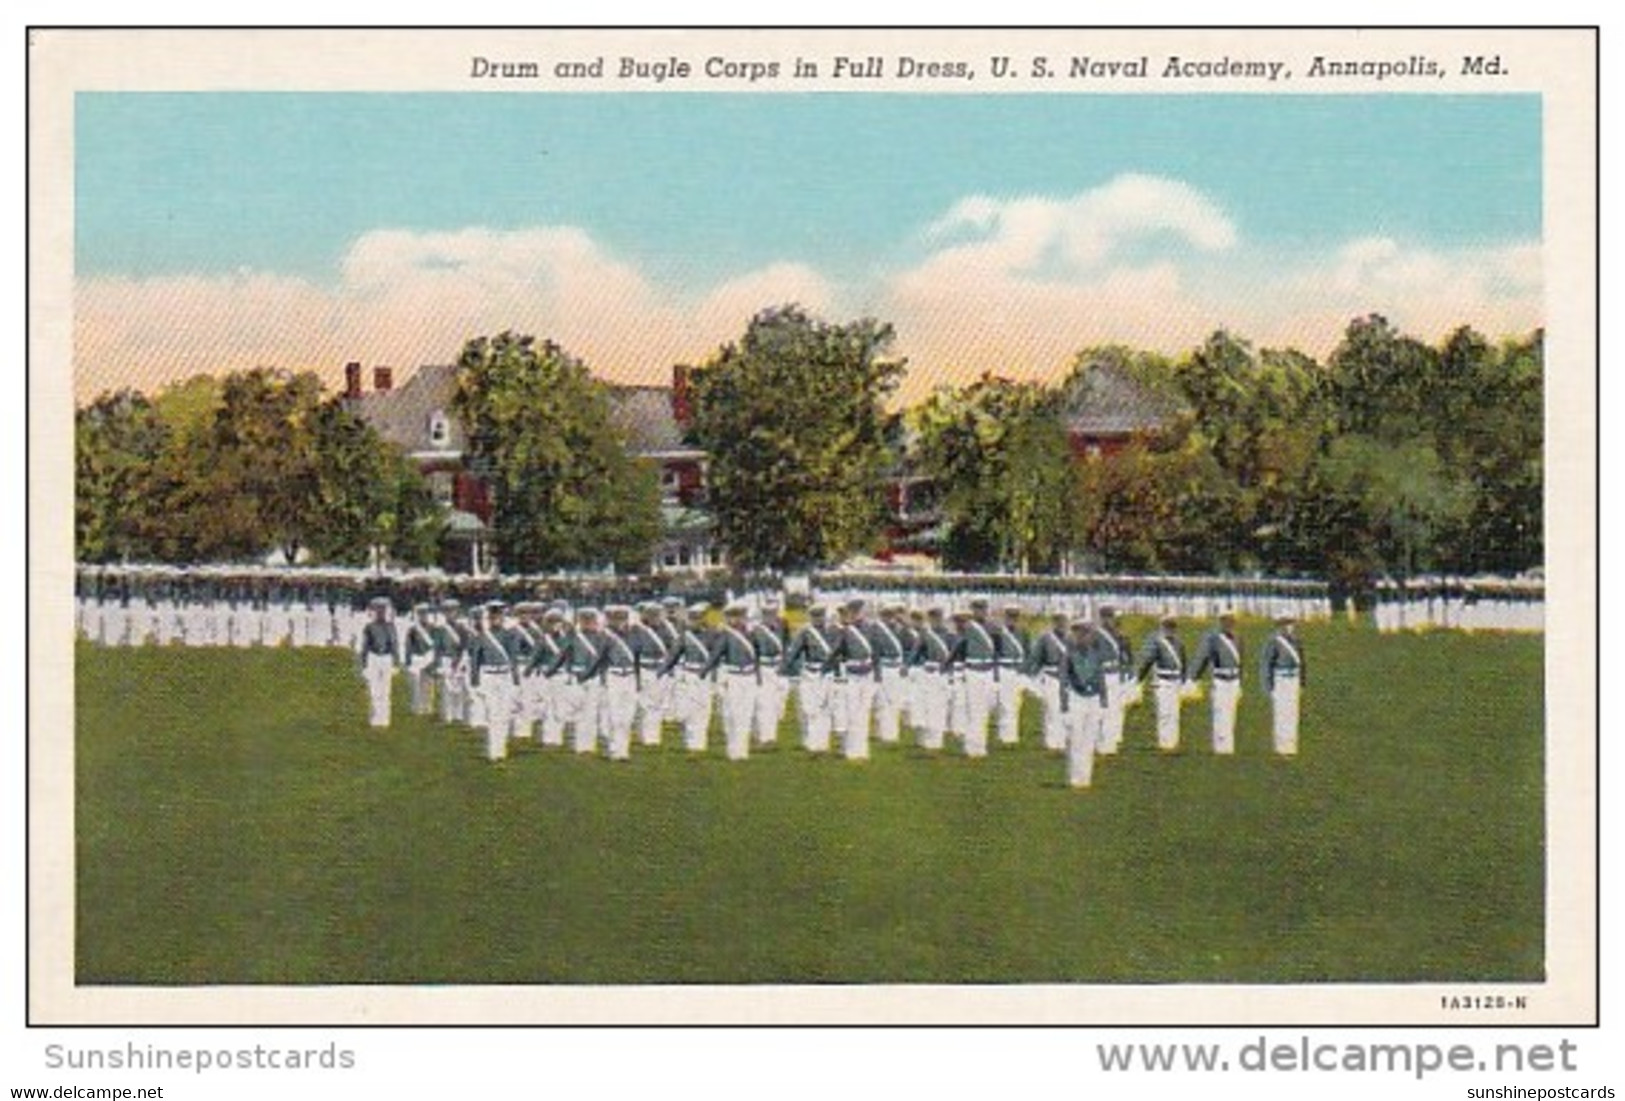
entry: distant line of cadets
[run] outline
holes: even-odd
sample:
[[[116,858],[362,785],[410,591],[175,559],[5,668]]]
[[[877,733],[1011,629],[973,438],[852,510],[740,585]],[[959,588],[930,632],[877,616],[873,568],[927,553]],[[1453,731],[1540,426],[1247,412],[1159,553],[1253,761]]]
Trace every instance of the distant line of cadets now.
[[[494,602],[466,607],[455,601],[419,604],[399,622],[388,599],[379,598],[355,640],[359,669],[368,686],[372,726],[389,727],[393,678],[404,670],[412,712],[482,729],[487,759],[502,761],[517,738],[606,756],[629,760],[634,736],[643,746],[658,746],[666,723],[675,724],[687,751],[705,752],[714,709],[720,717],[726,756],[737,761],[777,739],[781,720],[792,706],[804,750],[866,760],[874,737],[893,744],[906,735],[925,750],[943,750],[951,737],[969,759],[988,756],[990,730],[1002,746],[1016,744],[1021,700],[1030,693],[1041,706],[1044,747],[1066,754],[1068,781],[1074,788],[1090,786],[1096,757],[1119,751],[1126,711],[1151,684],[1159,750],[1179,749],[1181,704],[1205,675],[1210,683],[1213,751],[1232,755],[1244,657],[1232,614],[1222,614],[1188,661],[1175,616],[1165,617],[1136,651],[1121,632],[1114,608],[1102,606],[1093,620],[1055,614],[1036,636],[1024,633],[1024,609],[1011,605],[996,617],[982,598],[962,612],[887,604],[874,615],[863,599],[810,607],[805,625],[789,632],[770,598],[754,616],[743,602],[726,606],[720,627],[707,627],[710,608],[673,599],[604,609]],[[1306,663],[1293,616],[1281,616],[1260,658],[1261,681],[1273,705],[1273,750],[1286,757],[1297,753],[1299,698]]]

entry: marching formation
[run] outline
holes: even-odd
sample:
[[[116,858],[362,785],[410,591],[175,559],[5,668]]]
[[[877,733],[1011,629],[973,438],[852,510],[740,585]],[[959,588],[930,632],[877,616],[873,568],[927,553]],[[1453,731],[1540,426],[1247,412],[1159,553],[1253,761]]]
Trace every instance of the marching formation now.
[[[1430,629],[1517,631],[1540,631],[1544,629],[1544,585],[1540,582],[1491,578],[1418,577],[1399,581],[1383,578],[1374,585],[1372,613],[1377,630],[1384,632]]]
[[[952,740],[968,759],[988,756],[990,734],[1003,746],[1018,742],[1021,701],[1030,694],[1042,709],[1043,746],[1066,755],[1069,784],[1089,787],[1097,755],[1115,755],[1122,742],[1125,712],[1151,683],[1159,750],[1172,751],[1180,745],[1180,706],[1205,676],[1210,684],[1214,752],[1232,755],[1243,667],[1242,645],[1229,612],[1203,637],[1190,661],[1170,615],[1135,649],[1120,630],[1115,609],[1103,605],[1092,620],[1053,613],[1045,630],[1027,635],[1024,609],[1013,604],[995,614],[984,598],[960,612],[890,603],[873,610],[863,598],[808,608],[805,625],[789,631],[773,598],[763,599],[756,614],[743,603],[729,604],[715,627],[707,604],[686,605],[679,599],[595,608],[494,601],[467,607],[454,600],[418,604],[399,621],[388,598],[377,598],[355,642],[360,671],[368,686],[372,726],[390,726],[393,679],[404,673],[413,712],[483,729],[487,759],[502,761],[517,738],[627,761],[634,745],[658,746],[667,723],[675,726],[687,751],[705,752],[714,711],[720,718],[726,756],[738,761],[777,739],[782,718],[792,713],[803,749],[861,761],[870,757],[871,739],[894,744],[907,737],[925,750],[944,751]],[[1298,702],[1306,664],[1293,617],[1282,616],[1261,657],[1261,678],[1274,707],[1273,748],[1284,757],[1297,754]]]

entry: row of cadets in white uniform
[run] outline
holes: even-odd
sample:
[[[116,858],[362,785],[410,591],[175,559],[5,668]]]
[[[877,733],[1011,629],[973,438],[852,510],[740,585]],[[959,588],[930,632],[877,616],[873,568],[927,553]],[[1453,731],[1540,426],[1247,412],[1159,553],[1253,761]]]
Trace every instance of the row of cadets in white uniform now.
[[[902,724],[913,726],[920,746],[940,750],[945,732],[957,733],[968,757],[986,756],[988,723],[1004,706],[1000,684],[1012,682],[1011,718],[1026,687],[1042,704],[1045,747],[1077,753],[1067,736],[1068,678],[1083,668],[1069,650],[1077,627],[1059,615],[1031,642],[1020,636],[1018,608],[1006,609],[1005,623],[992,621],[985,606],[953,615],[958,631],[948,631],[941,609],[909,614],[896,605],[871,621],[859,600],[843,606],[833,627],[823,606],[811,608],[808,623],[786,647],[776,617],[751,623],[742,604],[728,607],[723,629],[710,634],[698,626],[708,609],[645,604],[635,622],[628,608],[612,607],[606,631],[595,609],[581,609],[573,630],[562,608],[550,608],[536,621],[508,624],[503,606],[490,605],[476,628],[457,617],[454,607],[438,620],[423,606],[402,640],[388,620],[386,601],[377,601],[374,620],[358,638],[377,725],[388,725],[388,649],[409,672],[414,712],[430,712],[429,684],[438,680],[443,718],[487,729],[487,756],[501,760],[514,737],[529,737],[539,723],[544,745],[562,745],[567,727],[577,752],[594,752],[601,744],[612,759],[628,759],[633,730],[645,745],[658,745],[663,721],[676,721],[688,750],[703,751],[714,704],[720,713],[730,759],[747,757],[751,744],[771,743],[793,687],[804,746],[814,754],[829,751],[833,734],[848,759],[867,759],[872,721],[885,741],[897,741]],[[1137,666],[1108,606],[1086,635],[1102,687],[1100,723],[1090,751],[1111,755],[1121,744],[1124,708],[1138,700],[1141,680],[1153,677],[1158,746],[1171,751],[1179,744],[1179,706],[1203,673],[1211,670],[1215,753],[1232,753],[1242,656],[1229,614],[1204,638],[1191,673],[1171,616],[1145,641]],[[1302,647],[1287,620],[1265,649],[1263,680],[1275,706],[1275,744],[1281,754],[1295,753]],[[1023,656],[1020,666],[999,663],[999,654]],[[882,655],[901,659],[894,678]]]

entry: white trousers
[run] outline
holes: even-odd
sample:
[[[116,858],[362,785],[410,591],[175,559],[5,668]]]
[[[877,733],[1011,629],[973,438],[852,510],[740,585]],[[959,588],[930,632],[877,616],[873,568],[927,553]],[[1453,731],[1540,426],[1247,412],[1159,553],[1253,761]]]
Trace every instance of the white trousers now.
[[[1300,704],[1300,682],[1298,678],[1277,675],[1271,693],[1273,721],[1273,739],[1275,753],[1285,756],[1297,755],[1298,747],[1298,735]]]
[[[954,706],[953,723],[963,738],[966,756],[982,757],[987,755],[988,719],[996,703],[996,689],[992,671],[965,670],[958,683]]]
[[[689,671],[682,671],[675,674],[673,701],[677,720],[682,727],[685,748],[692,752],[704,752],[707,747],[715,685],[711,680]]]
[[[1063,751],[1066,747],[1067,732],[1060,704],[1060,694],[1063,689],[1057,676],[1049,673],[1039,675],[1035,694],[1042,711],[1043,744],[1046,749],[1052,751]]]
[[[1240,679],[1215,679],[1211,683],[1211,701],[1213,748],[1214,754],[1229,755],[1235,753],[1235,724],[1240,695]]]
[[[463,721],[466,716],[466,705],[463,699],[463,694],[466,690],[466,683],[463,671],[450,664],[442,666],[440,676],[439,714],[441,721],[449,724]]]
[[[1181,681],[1177,679],[1159,679],[1153,682],[1153,696],[1156,713],[1157,742],[1159,750],[1171,751],[1178,749],[1180,738]]]
[[[899,739],[899,727],[906,702],[904,696],[906,682],[901,667],[881,666],[874,697],[874,711],[878,739],[884,743],[896,743]]]
[[[835,683],[832,689],[832,723],[835,733],[841,738],[844,758],[854,760],[867,760],[870,755],[871,721],[876,692],[876,682],[870,674],[859,674]]]
[[[646,746],[658,746],[661,741],[662,723],[673,716],[674,679],[669,677],[660,677],[645,671],[643,678],[643,689],[640,700],[638,724],[640,743]]]
[[[1102,733],[1099,748],[1100,753],[1109,755],[1118,753],[1122,740],[1126,715],[1128,683],[1122,681],[1116,673],[1110,675],[1107,687],[1108,701],[1102,717]]]
[[[607,754],[613,760],[629,760],[632,731],[638,705],[636,679],[632,676],[622,676],[611,673],[598,688],[599,731]]]
[[[1000,744],[1015,744],[1019,737],[1019,724],[1022,694],[1022,678],[1014,667],[1000,668],[994,687],[996,700],[997,733]]]
[[[794,686],[799,723],[805,749],[814,753],[828,752],[830,746],[831,718],[830,706],[831,681],[815,672],[795,679]]]
[[[917,668],[912,670],[908,679],[910,700],[909,707],[910,722],[917,732],[918,744],[924,748],[935,750],[942,749],[945,731],[948,727],[951,693],[954,686],[942,673]]]
[[[1096,697],[1085,697],[1074,694],[1069,697],[1064,719],[1067,738],[1068,785],[1075,788],[1091,786],[1095,757],[1102,735],[1105,710]]]
[[[434,710],[434,677],[427,669],[432,660],[431,656],[415,658],[407,667],[407,676],[412,714],[417,715],[431,715]]]
[[[391,656],[384,654],[367,654],[364,661],[363,676],[369,692],[369,724],[376,728],[387,728],[391,722],[391,693],[395,666]]]
[[[742,760],[748,757],[753,726],[757,722],[761,693],[753,673],[747,674],[724,672],[719,683],[718,694],[724,730],[726,754],[730,760]]]
[[[481,671],[478,695],[483,702],[486,735],[486,752],[488,760],[498,760],[506,757],[513,730],[513,700],[514,684],[508,671]]]

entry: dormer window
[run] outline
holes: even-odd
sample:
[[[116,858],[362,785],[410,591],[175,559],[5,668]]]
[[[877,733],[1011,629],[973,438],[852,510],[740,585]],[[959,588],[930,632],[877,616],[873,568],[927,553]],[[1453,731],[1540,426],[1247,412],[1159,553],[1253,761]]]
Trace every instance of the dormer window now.
[[[450,424],[449,419],[443,410],[436,410],[429,417],[429,438],[432,447],[438,450],[443,450],[448,447],[450,440]]]

